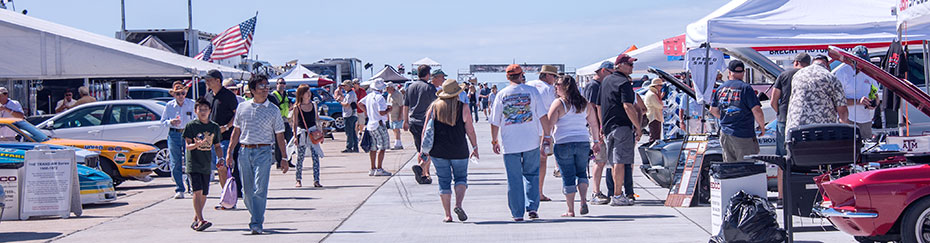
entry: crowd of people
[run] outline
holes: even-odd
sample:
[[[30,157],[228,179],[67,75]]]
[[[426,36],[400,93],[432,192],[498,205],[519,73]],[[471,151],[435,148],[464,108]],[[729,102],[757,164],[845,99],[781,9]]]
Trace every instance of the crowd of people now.
[[[404,86],[375,79],[363,85],[357,79],[343,81],[332,92],[343,109],[346,143],[343,153],[368,152],[370,163],[369,176],[392,176],[382,165],[386,150],[403,150],[402,131],[409,131],[413,138],[417,162],[411,167],[418,184],[432,184],[431,166],[436,175],[446,222],[468,220],[462,204],[467,187],[469,160],[479,158],[478,142],[474,126],[482,113],[489,123],[492,151],[502,155],[506,173],[508,206],[514,221],[539,218],[539,202],[552,200],[542,193],[550,155],[555,157],[556,176],[561,178],[567,210],[562,216],[575,217],[577,194],[581,216],[589,212],[589,203],[616,206],[633,206],[632,168],[635,145],[645,131],[649,131],[649,143],[661,139],[665,117],[667,89],[662,79],[646,80],[642,96],[634,92],[632,73],[636,58],[621,53],[615,60],[601,63],[592,79],[583,86],[571,76],[560,74],[555,66],[542,65],[537,79],[527,82],[522,66],[515,64],[506,67],[507,85],[498,91],[497,85],[448,79],[442,70],[423,65],[417,68],[418,79]],[[323,136],[320,113],[308,85],[297,86],[295,102],[288,98],[285,79],[277,79],[273,87],[266,76],[256,74],[245,84],[240,85],[212,69],[204,78],[208,93],[196,101],[188,98],[188,86],[178,80],[169,92],[175,98],[166,104],[161,123],[169,128],[168,143],[172,179],[175,183],[175,199],[182,199],[187,191],[192,194],[195,214],[191,229],[201,231],[211,226],[202,214],[211,181],[218,175],[220,187],[225,188],[227,180],[235,181],[237,196],[243,200],[251,215],[249,228],[253,234],[262,234],[270,170],[273,164],[285,173],[296,166],[295,187],[302,187],[303,163],[308,154],[312,161],[313,187],[323,187],[320,180],[321,141]],[[776,78],[770,105],[777,112],[776,152],[783,156],[786,131],[802,125],[821,123],[848,123],[856,125],[863,137],[871,137],[871,119],[879,101],[874,95],[875,81],[844,63],[831,71],[827,57],[799,53],[791,67]],[[738,59],[727,64],[726,82],[718,73],[719,84],[709,101],[709,113],[719,120],[724,162],[731,162],[759,152],[758,136],[765,132],[765,120],[757,94],[744,79],[745,65]],[[693,126],[703,107],[692,98],[677,106],[681,129]],[[76,90],[82,97],[75,100],[68,90],[54,108],[57,113],[95,100],[85,86]],[[22,107],[0,86],[0,117],[23,117]],[[867,59],[867,48],[857,45],[852,52]],[[236,205],[216,205],[217,210],[235,209]],[[599,184],[606,174],[606,191]],[[595,161],[589,171],[589,160]]]

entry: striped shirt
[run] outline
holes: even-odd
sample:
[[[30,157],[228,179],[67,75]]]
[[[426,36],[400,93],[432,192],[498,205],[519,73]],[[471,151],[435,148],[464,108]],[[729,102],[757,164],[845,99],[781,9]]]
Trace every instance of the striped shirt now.
[[[278,108],[268,100],[261,104],[254,103],[254,100],[249,100],[238,105],[234,119],[234,126],[240,129],[241,133],[239,143],[252,145],[259,144],[273,144],[275,140],[275,133],[283,133],[285,129],[282,117]]]

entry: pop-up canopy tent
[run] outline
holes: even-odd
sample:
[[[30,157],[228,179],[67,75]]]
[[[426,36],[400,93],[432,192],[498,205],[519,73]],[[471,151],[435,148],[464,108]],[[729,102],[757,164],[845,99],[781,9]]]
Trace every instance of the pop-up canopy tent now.
[[[21,80],[35,80],[94,78],[182,77],[203,76],[208,70],[216,69],[222,72],[224,76],[239,79],[248,79],[251,75],[247,72],[144,46],[96,34],[6,10],[0,9],[0,51],[0,79]]]
[[[793,46],[829,45],[887,43],[896,38],[896,19],[890,11],[895,5],[895,0],[855,0],[833,1],[805,0],[733,0],[707,16],[687,26],[686,41],[687,47],[692,48],[708,42],[714,47],[746,47]],[[906,39],[926,39],[923,33],[907,33]]]
[[[425,57],[411,64],[415,67],[417,67],[415,66],[425,65],[433,67],[441,66],[441,64],[435,61],[428,57]]]
[[[930,1],[897,1],[898,3],[897,10],[898,8],[898,24],[909,29],[925,29],[930,22]]]
[[[629,52],[626,54],[638,59],[634,67],[634,74],[646,73],[646,68],[650,66],[658,68],[671,73],[675,73],[683,71],[683,62],[680,60],[669,61],[668,57],[664,54],[663,43],[664,42],[660,41]],[[576,75],[583,76],[594,76],[596,70],[604,60],[612,62],[618,57],[614,55],[603,60],[583,67],[576,70]]]
[[[335,83],[335,82],[312,71],[306,68],[302,65],[298,64],[293,68],[280,75],[273,78],[275,80],[283,78],[288,84],[289,87],[293,86],[295,87],[301,84],[308,84],[309,86],[318,87],[327,85]]]
[[[159,38],[154,35],[150,35],[148,36],[138,43],[140,45],[149,47],[169,52],[173,53],[177,53],[176,51],[172,49],[169,45],[164,42]]]
[[[377,78],[382,78],[386,82],[397,82],[402,83],[410,80],[404,77],[397,72],[393,67],[389,65],[385,65],[383,69],[370,78],[369,80],[373,80]]]

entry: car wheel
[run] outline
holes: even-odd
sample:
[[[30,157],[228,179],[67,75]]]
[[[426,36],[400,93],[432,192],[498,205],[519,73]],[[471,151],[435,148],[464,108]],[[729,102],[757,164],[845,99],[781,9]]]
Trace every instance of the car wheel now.
[[[710,204],[710,175],[709,177],[710,165],[713,163],[722,163],[722,156],[714,154],[705,156],[704,161],[702,165],[701,172],[701,176],[699,186],[699,195],[700,203],[705,204]]]
[[[154,163],[158,166],[154,171],[157,176],[162,177],[166,177],[171,176],[170,165],[170,153],[166,143],[167,142],[163,141],[155,144],[159,149],[154,159]]]
[[[100,167],[103,172],[110,176],[113,182],[114,187],[115,187],[122,183],[124,180],[119,173],[116,164],[107,158],[101,157],[100,160]]]
[[[333,126],[336,130],[337,131],[344,131],[345,125],[345,121],[341,113],[336,113],[332,115],[334,119]]]
[[[911,204],[905,213],[901,226],[901,232],[902,242],[915,242],[926,243],[930,242],[930,198],[923,198]]]

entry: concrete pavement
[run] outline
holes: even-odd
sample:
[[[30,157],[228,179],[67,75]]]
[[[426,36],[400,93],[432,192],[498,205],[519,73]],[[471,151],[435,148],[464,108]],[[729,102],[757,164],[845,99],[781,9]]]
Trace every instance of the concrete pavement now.
[[[501,155],[494,155],[490,150],[489,125],[483,120],[476,125],[481,161],[469,164],[469,187],[463,207],[470,217],[467,222],[444,223],[437,185],[417,185],[409,168],[414,154],[410,134],[404,131],[402,138],[409,149],[388,152],[384,164],[387,170],[398,173],[392,177],[368,177],[368,154],[343,154],[338,152],[344,145],[344,136],[336,133],[336,140],[327,140],[323,147],[327,155],[322,161],[322,189],[310,187],[312,179],[309,158],[305,163],[304,188],[294,188],[294,172],[272,171],[265,227],[269,234],[261,236],[247,235],[249,215],[241,201],[236,211],[216,211],[211,208],[217,203],[220,190],[218,184],[212,186],[204,216],[215,225],[205,232],[194,232],[188,228],[193,215],[190,197],[179,200],[171,199],[173,187],[169,178],[158,178],[151,183],[130,182],[120,187],[121,197],[116,203],[92,206],[79,218],[3,222],[0,226],[0,242],[99,242],[244,241],[349,242],[433,242],[444,240],[463,242],[493,241],[498,242],[594,240],[622,239],[633,242],[706,242],[714,232],[710,232],[710,208],[706,206],[687,208],[673,208],[662,205],[668,190],[656,186],[634,168],[635,191],[640,196],[635,207],[590,206],[590,214],[582,216],[571,218],[558,217],[566,208],[561,191],[561,179],[551,176],[556,161],[550,157],[549,172],[544,191],[554,201],[541,203],[539,220],[517,223],[511,221],[506,201],[506,182]],[[821,225],[830,225],[825,221],[796,218],[795,225],[803,224],[808,232],[796,233],[798,242],[855,242],[852,237],[838,231],[819,231]]]

